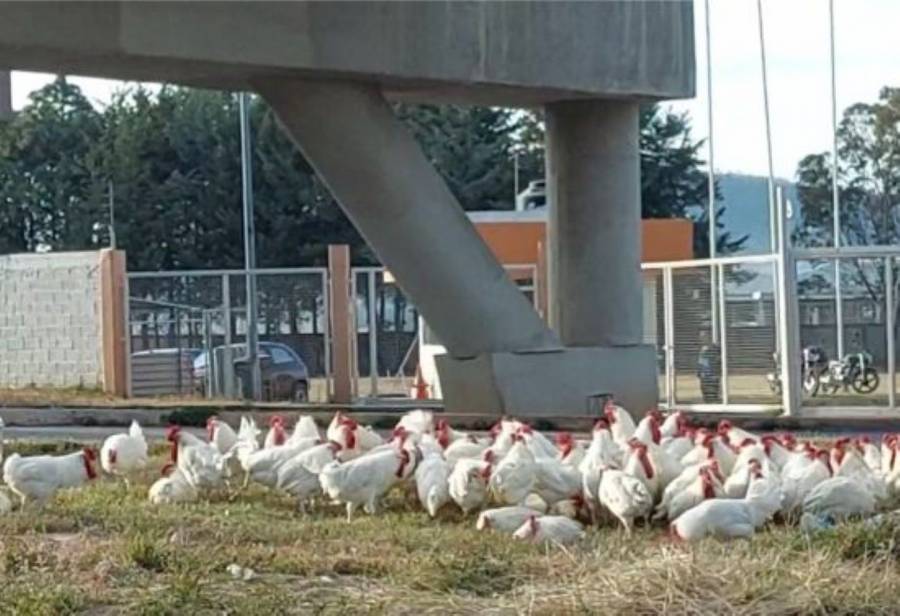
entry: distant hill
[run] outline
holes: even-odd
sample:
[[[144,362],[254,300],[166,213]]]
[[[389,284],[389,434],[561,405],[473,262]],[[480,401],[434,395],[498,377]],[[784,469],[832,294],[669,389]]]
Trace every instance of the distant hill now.
[[[740,254],[756,254],[769,252],[770,235],[766,177],[730,173],[717,176],[722,200],[725,210],[722,220],[726,230],[731,232],[733,236],[739,237],[745,234],[749,236],[741,250]],[[799,203],[795,184],[786,180],[779,179],[775,181],[784,190],[792,211],[792,221],[795,225],[799,216]]]

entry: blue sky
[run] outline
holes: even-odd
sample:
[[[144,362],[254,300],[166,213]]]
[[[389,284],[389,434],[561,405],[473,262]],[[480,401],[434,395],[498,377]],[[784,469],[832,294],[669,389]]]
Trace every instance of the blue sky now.
[[[828,0],[763,0],[766,36],[775,173],[780,177],[792,178],[798,161],[807,153],[829,150],[831,139],[829,53],[828,42]],[[710,0],[711,9],[716,170],[766,175],[767,171],[756,9],[756,0]],[[837,54],[837,85],[839,110],[855,102],[875,100],[882,85],[900,86],[900,38],[896,33],[900,20],[900,0],[835,0]],[[706,116],[706,69],[703,0],[694,0],[697,49],[697,98],[673,103],[674,107],[692,112],[696,137],[708,135]],[[13,103],[16,109],[25,103],[28,93],[52,78],[48,74],[13,73]],[[107,101],[118,83],[96,79],[76,79],[90,97],[101,103]]]

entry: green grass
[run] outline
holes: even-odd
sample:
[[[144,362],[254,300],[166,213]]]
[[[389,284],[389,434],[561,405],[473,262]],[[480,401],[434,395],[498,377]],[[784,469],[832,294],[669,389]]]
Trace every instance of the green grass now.
[[[237,496],[223,490],[194,505],[153,507],[146,500],[146,491],[163,460],[159,452],[151,468],[128,489],[121,483],[105,478],[83,489],[63,493],[42,511],[17,511],[0,519],[0,614],[194,614],[501,613],[574,614],[696,613],[701,614],[895,613],[900,590],[900,526],[887,525],[873,530],[858,522],[808,538],[795,529],[776,525],[748,541],[725,543],[709,540],[693,546],[671,544],[659,528],[639,529],[630,540],[613,528],[592,529],[584,542],[564,550],[520,544],[504,536],[476,533],[473,520],[448,509],[433,521],[418,509],[409,493],[399,488],[389,495],[384,513],[374,518],[361,514],[347,525],[341,508],[323,504],[304,517],[289,498],[256,486]],[[251,581],[234,581],[225,569],[234,562],[257,573]]]

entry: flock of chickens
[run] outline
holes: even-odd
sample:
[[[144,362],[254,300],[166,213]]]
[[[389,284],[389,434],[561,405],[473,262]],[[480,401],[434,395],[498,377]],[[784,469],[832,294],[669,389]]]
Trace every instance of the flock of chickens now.
[[[208,421],[206,441],[174,426],[167,431],[172,457],[148,492],[152,503],[183,503],[199,500],[208,489],[233,486],[234,479],[258,483],[294,496],[301,510],[322,498],[345,505],[348,522],[358,507],[374,515],[384,495],[398,484],[413,485],[420,505],[434,518],[444,506],[457,506],[466,514],[478,512],[476,527],[508,533],[519,539],[565,544],[582,538],[585,525],[617,520],[629,535],[636,520],[667,522],[672,537],[690,542],[708,536],[727,538],[751,536],[775,516],[790,521],[870,515],[900,488],[899,437],[887,435],[878,446],[866,438],[837,440],[830,448],[821,448],[787,434],[758,436],[722,421],[715,431],[691,426],[683,413],[650,412],[636,424],[623,408],[609,403],[587,442],[559,432],[553,441],[523,422],[503,418],[483,438],[456,430],[427,411],[415,410],[402,417],[388,439],[338,411],[323,436],[311,417],[301,416],[290,432],[281,417],[272,417],[265,439],[254,421],[244,416],[237,432],[215,416]],[[25,506],[29,501],[44,502],[61,489],[76,487],[98,477],[97,461],[105,473],[125,479],[148,464],[147,444],[139,424],[133,423],[128,433],[109,436],[98,454],[91,448],[63,456],[8,456],[3,465],[3,481]],[[0,511],[10,511],[13,503],[0,491]]]

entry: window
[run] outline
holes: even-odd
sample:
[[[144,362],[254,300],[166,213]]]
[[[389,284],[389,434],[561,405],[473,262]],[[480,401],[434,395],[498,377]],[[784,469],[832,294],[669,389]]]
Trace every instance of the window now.
[[[294,360],[290,353],[279,347],[270,347],[266,350],[271,357],[274,364],[285,364],[293,362]]]

